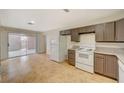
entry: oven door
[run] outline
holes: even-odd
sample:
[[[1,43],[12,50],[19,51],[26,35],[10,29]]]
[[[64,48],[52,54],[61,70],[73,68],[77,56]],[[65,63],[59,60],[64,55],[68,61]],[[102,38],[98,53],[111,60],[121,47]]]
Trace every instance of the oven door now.
[[[87,52],[76,52],[76,63],[85,64],[86,65],[93,66],[93,53],[92,55]]]

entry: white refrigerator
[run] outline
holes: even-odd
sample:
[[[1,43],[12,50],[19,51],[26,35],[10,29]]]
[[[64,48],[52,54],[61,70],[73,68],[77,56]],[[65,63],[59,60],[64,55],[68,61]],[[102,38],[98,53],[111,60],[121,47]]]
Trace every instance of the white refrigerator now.
[[[60,36],[58,37],[57,37],[53,39],[50,40],[50,59],[57,62],[62,62],[66,59],[67,55],[67,40],[66,36]]]

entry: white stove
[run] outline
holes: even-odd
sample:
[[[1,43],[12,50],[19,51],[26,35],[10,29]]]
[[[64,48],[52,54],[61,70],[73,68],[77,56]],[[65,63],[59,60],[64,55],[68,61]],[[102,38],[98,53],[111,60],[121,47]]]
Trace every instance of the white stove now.
[[[94,73],[94,53],[95,47],[84,46],[80,47],[78,50],[77,48],[76,55],[76,67],[85,71],[92,73]]]

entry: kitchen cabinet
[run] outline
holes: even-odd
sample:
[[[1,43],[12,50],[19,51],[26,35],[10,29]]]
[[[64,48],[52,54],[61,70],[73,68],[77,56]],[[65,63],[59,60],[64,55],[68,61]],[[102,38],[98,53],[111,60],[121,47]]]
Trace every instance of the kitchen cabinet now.
[[[106,24],[98,24],[97,26],[96,24],[95,31],[96,41],[103,41],[104,39],[103,34],[104,36],[104,25]]]
[[[94,67],[95,72],[103,75],[106,76],[110,77],[114,79],[118,79],[118,68],[117,57],[112,55],[102,54],[95,53],[95,69]]]
[[[84,34],[91,33],[95,33],[95,26],[87,26],[79,28],[79,34]]]
[[[95,68],[94,66],[95,70],[94,68],[95,72],[96,72],[100,74],[103,74],[104,73],[104,69],[103,66],[105,62],[103,61],[105,61],[105,57],[104,56],[99,54],[95,54]]]
[[[95,33],[95,26],[93,24],[92,26],[88,26],[76,28],[62,31],[60,31],[60,35],[71,35],[71,41],[78,42],[80,41],[80,34],[94,33]]]
[[[116,22],[116,41],[124,41],[124,19],[122,19],[117,21]]]
[[[105,23],[96,25],[95,29],[96,35],[96,40],[97,42],[104,41],[115,41],[115,22],[107,22],[109,23]]]
[[[124,19],[121,19],[116,21],[105,23],[94,25],[82,27],[71,29],[66,30],[62,31],[60,31],[60,35],[71,35],[71,41],[78,42],[79,42],[80,36],[80,34],[95,33],[96,38],[96,42],[121,42],[123,41],[124,43]]]
[[[118,66],[117,57],[115,56],[109,55],[104,56],[107,58],[105,58],[105,62],[104,66],[105,64],[104,69],[104,75],[117,79],[118,77]]]
[[[104,41],[115,41],[115,22],[108,22],[110,23],[106,23],[104,29],[105,27],[104,31],[104,35],[103,38],[104,36]]]
[[[71,41],[78,42],[80,41],[79,30],[78,29],[74,29],[72,30],[71,31]]]
[[[71,30],[66,30],[64,31],[60,31],[60,35],[70,35],[71,34]]]
[[[75,65],[75,50],[73,50],[69,49],[68,52],[68,60],[69,64],[73,65],[74,67]]]

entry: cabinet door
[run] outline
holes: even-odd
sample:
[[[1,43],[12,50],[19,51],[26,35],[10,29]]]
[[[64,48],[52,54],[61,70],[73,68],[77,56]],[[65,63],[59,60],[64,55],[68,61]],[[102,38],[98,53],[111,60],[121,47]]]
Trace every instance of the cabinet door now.
[[[88,28],[88,32],[90,32],[94,33],[95,31],[95,25],[90,26]]]
[[[79,30],[79,34],[84,34],[86,32],[86,28],[84,27],[80,27]]]
[[[118,67],[117,58],[115,56],[107,55],[105,59],[104,70],[104,75],[109,76],[109,77],[117,79],[118,77]]]
[[[122,20],[116,21],[116,41],[124,41],[124,19],[120,19]]]
[[[79,28],[79,33],[81,34],[94,33],[95,33],[95,26],[93,24],[92,26],[88,26]]]
[[[114,22],[110,22],[105,24],[104,37],[104,41],[114,41],[115,39],[115,31],[114,27],[115,29],[114,25],[115,27]]]
[[[105,58],[104,60],[104,55],[101,55],[101,57],[99,57],[99,54],[95,54],[95,69],[94,69],[96,73],[103,74],[104,72],[104,64]],[[98,56],[97,57],[97,55],[98,55]]]
[[[96,41],[104,41],[104,32],[105,24],[100,24],[96,25],[95,29],[96,35]]]
[[[69,64],[73,65],[74,67],[75,65],[75,59],[68,59]]]
[[[74,67],[75,65],[75,50],[68,50],[68,60],[69,64],[73,65]]]
[[[79,35],[78,30],[72,30],[71,35],[71,41],[79,42]]]
[[[70,30],[66,30],[64,31],[60,31],[60,35],[70,35],[71,30],[70,32]]]

